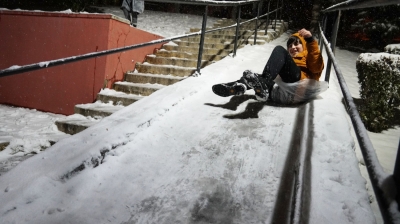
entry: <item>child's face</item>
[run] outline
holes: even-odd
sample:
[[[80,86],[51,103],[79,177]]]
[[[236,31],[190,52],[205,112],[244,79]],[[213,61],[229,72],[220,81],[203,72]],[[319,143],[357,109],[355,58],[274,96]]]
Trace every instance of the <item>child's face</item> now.
[[[289,54],[293,57],[294,57],[299,53],[303,52],[303,50],[304,50],[302,45],[300,41],[294,41],[293,43],[288,46],[288,48]]]

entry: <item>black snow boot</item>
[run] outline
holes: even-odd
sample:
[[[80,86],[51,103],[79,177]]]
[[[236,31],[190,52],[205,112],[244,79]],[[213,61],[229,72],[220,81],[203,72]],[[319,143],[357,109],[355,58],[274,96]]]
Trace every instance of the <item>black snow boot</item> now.
[[[212,88],[213,92],[217,95],[224,97],[232,96],[233,95],[243,95],[247,89],[246,87],[247,86],[242,83],[235,81],[236,82],[225,83],[213,85]]]
[[[243,73],[243,76],[241,80],[243,80],[247,86],[248,86],[253,89],[254,89],[257,100],[262,101],[267,101],[269,96],[269,89],[267,85],[266,81],[261,75],[254,73],[253,72],[249,70],[245,70]]]

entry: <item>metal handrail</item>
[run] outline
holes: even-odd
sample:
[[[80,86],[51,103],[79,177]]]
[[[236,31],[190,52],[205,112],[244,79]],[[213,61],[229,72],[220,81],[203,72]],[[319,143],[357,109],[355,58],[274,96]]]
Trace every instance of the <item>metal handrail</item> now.
[[[320,33],[328,55],[332,62],[343,94],[347,109],[353,125],[360,147],[371,182],[383,218],[386,223],[394,223],[396,217],[400,217],[400,212],[395,209],[390,209],[392,203],[397,203],[388,190],[389,189],[394,189],[395,185],[393,177],[385,172],[379,162],[377,163],[378,159],[365,127],[362,121],[352,97],[337,62],[320,25]]]
[[[360,9],[375,7],[388,6],[386,5],[400,4],[400,0],[353,0],[351,1],[346,1],[335,5],[328,8],[324,10],[321,11],[324,12],[330,12],[340,10]]]
[[[211,6],[237,6],[246,5],[252,3],[263,1],[264,0],[250,0],[226,1],[206,0],[144,0],[147,2],[166,3],[186,4],[196,5]]]
[[[281,7],[269,12],[269,8],[267,13],[261,16],[239,23],[233,25],[210,30],[205,30],[205,27],[207,15],[207,6],[238,6],[240,10],[241,5],[251,4],[255,2],[265,1],[263,0],[251,0],[230,2],[226,1],[198,0],[147,0],[145,1],[154,2],[177,3],[187,4],[204,5],[205,7],[205,12],[203,16],[203,21],[202,30],[198,32],[167,38],[152,41],[123,47],[106,50],[98,52],[93,52],[81,55],[74,56],[58,59],[26,65],[20,66],[12,66],[6,69],[0,70],[0,78],[2,77],[38,70],[56,66],[92,58],[113,54],[129,50],[131,50],[160,43],[164,43],[182,38],[201,35],[201,40],[204,40],[204,35],[207,33],[235,27],[238,29],[240,25],[269,15],[270,14],[283,9]],[[200,43],[198,60],[197,73],[200,74],[201,56],[202,54],[204,41]],[[235,38],[234,57],[236,54],[238,33],[237,32]],[[238,13],[238,22],[240,19],[240,13]]]
[[[329,12],[337,12],[336,19],[332,31],[331,42],[330,46],[324,34],[327,24],[327,15],[324,16],[323,21],[323,29],[319,24],[320,32],[320,43],[323,42],[321,46],[321,53],[324,45],[328,54],[328,63],[326,71],[326,76],[325,80],[329,81],[330,70],[331,64],[333,64],[344,98],[355,132],[365,163],[380,210],[383,219],[385,223],[398,223],[400,218],[400,210],[399,206],[400,202],[400,157],[399,153],[400,149],[400,143],[399,145],[393,175],[385,173],[377,157],[376,153],[370,140],[366,129],[362,121],[352,97],[348,89],[340,69],[335,59],[334,54],[339,25],[341,10],[366,8],[396,4],[400,4],[400,0],[367,0],[363,1],[357,0],[352,1],[347,1],[330,7],[322,11],[324,13]]]

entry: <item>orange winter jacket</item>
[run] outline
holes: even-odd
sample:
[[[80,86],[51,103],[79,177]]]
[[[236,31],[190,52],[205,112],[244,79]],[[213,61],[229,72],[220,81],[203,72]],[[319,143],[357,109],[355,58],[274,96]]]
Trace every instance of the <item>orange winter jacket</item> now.
[[[316,40],[314,39],[310,42],[306,42],[306,40],[297,33],[295,33],[291,36],[295,36],[299,38],[303,46],[304,51],[300,53],[297,54],[293,59],[297,66],[300,67],[301,71],[301,80],[306,78],[310,79],[319,80],[320,77],[324,67],[324,64],[322,56],[320,52],[318,44]]]

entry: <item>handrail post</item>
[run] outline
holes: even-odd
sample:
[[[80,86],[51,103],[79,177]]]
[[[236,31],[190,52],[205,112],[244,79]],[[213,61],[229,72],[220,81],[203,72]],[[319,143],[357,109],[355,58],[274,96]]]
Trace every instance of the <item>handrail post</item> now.
[[[281,4],[282,2],[281,6],[280,11],[280,16],[279,21],[282,22],[283,6],[283,0],[282,0]]]
[[[325,33],[326,31],[327,15],[324,15],[322,22],[323,21],[322,31]],[[323,50],[323,46],[324,46],[323,42],[323,38],[321,34],[319,40],[320,52],[324,51]]]
[[[335,54],[335,51],[337,38],[339,26],[341,15],[341,10],[338,10],[338,12],[334,26],[332,35],[331,48],[333,53]]]
[[[236,56],[238,36],[240,25],[240,19],[241,11],[241,7],[239,4],[237,11],[237,17],[236,32],[234,46],[233,58],[234,57]]]
[[[260,11],[260,2],[258,2],[257,9],[257,16],[255,28],[254,43],[255,46],[256,44],[256,42],[258,30],[258,23]]]
[[[204,42],[206,28],[207,18],[208,11],[208,7],[206,4],[205,8],[205,12],[204,10],[202,25],[201,36],[199,45],[199,49],[197,65],[197,70],[196,70],[198,75],[200,75],[200,71],[201,67],[202,57]]]
[[[338,12],[335,23],[333,29],[331,39],[331,48],[334,55],[335,52],[336,42],[338,31],[341,14],[341,10],[338,10]],[[331,69],[332,61],[331,59],[328,59],[328,62],[325,77],[325,81],[329,83],[330,73]]]
[[[393,176],[395,183],[397,193],[396,198],[397,203],[400,204],[400,140],[399,143],[396,159],[395,164],[393,175]],[[399,209],[400,211],[400,208],[398,208]]]
[[[278,11],[279,5],[279,0],[277,0],[277,4],[275,16],[274,31],[276,31],[276,27],[278,15],[278,13],[279,9]]]
[[[268,0],[268,5],[267,14],[266,25],[265,34],[263,35],[267,35],[269,26],[269,19],[270,5],[271,0]]]

